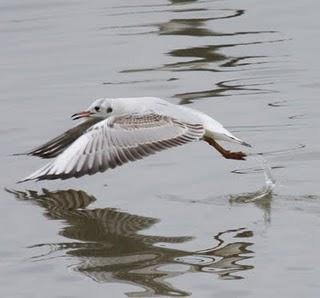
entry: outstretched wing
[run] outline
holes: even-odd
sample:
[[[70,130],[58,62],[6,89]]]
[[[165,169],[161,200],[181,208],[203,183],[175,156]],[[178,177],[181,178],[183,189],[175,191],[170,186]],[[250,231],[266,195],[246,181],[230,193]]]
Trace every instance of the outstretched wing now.
[[[102,120],[98,118],[91,118],[83,122],[51,140],[44,144],[28,152],[15,154],[16,155],[30,155],[37,156],[43,158],[52,158],[57,156],[73,143],[77,139],[83,134],[92,126]]]
[[[134,161],[163,150],[201,139],[204,134],[204,129],[202,124],[192,124],[181,122],[173,118],[161,115],[153,114],[145,115],[127,115],[109,118],[99,122],[90,128],[64,151],[53,161],[21,181],[51,179],[66,179],[72,177],[79,177],[87,174],[91,175],[97,172],[102,172],[110,168],[114,168],[130,161]]]

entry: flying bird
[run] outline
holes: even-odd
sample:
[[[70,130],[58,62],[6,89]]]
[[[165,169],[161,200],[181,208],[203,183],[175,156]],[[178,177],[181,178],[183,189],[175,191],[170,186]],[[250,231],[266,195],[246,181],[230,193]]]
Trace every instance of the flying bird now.
[[[86,175],[90,175],[120,166],[128,162],[137,160],[169,148],[195,141],[204,141],[211,145],[224,157],[228,159],[245,160],[246,154],[242,152],[232,152],[223,148],[217,141],[227,141],[251,147],[249,144],[236,137],[218,122],[204,113],[185,106],[176,105],[159,98],[149,97],[141,98],[103,98],[95,100],[85,111],[72,115],[73,120],[84,119],[81,123],[43,145],[23,154],[36,156],[47,159],[54,158],[55,159],[19,182],[34,180],[77,178]]]

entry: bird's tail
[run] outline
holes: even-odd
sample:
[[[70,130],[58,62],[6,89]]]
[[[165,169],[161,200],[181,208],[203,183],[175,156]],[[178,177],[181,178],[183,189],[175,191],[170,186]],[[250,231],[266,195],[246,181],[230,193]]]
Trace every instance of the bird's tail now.
[[[231,138],[229,135],[229,137],[231,140],[231,142],[240,143],[238,144],[248,147],[252,148],[251,147],[253,146],[248,143],[238,138],[232,136]]]
[[[235,143],[248,147],[253,147],[250,144],[244,141],[243,140],[236,137],[228,131],[225,132],[227,133],[214,133],[212,137],[214,138],[212,139],[219,140],[234,143]]]
[[[248,147],[252,147],[250,144],[238,138],[225,128],[220,123],[215,120],[211,118],[208,119],[210,120],[206,119],[209,123],[209,124],[206,128],[206,136],[210,137],[217,141],[223,141],[235,143]]]

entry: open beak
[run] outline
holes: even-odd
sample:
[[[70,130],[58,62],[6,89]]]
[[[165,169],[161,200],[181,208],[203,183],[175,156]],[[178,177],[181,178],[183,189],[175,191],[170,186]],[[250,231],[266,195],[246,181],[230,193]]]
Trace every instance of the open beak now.
[[[72,119],[75,120],[86,117],[90,117],[93,113],[89,111],[84,111],[82,112],[76,113],[71,116]]]

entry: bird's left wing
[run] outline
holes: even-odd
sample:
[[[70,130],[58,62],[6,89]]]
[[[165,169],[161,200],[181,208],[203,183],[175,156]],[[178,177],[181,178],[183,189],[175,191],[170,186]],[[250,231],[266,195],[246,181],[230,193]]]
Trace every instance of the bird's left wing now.
[[[73,143],[77,139],[83,134],[92,126],[102,120],[98,118],[91,118],[70,129],[58,136],[42,145],[35,148],[25,153],[19,153],[13,155],[31,155],[36,156],[47,159],[52,158],[57,156]]]
[[[102,172],[110,168],[114,168],[130,161],[134,161],[163,150],[201,139],[204,134],[204,129],[202,124],[193,124],[182,122],[170,117],[156,114],[152,114],[138,115],[133,115],[115,116],[99,122],[90,128],[64,151],[53,161],[21,181],[51,179],[65,179],[73,177],[79,177],[87,174],[91,175],[97,172]]]

